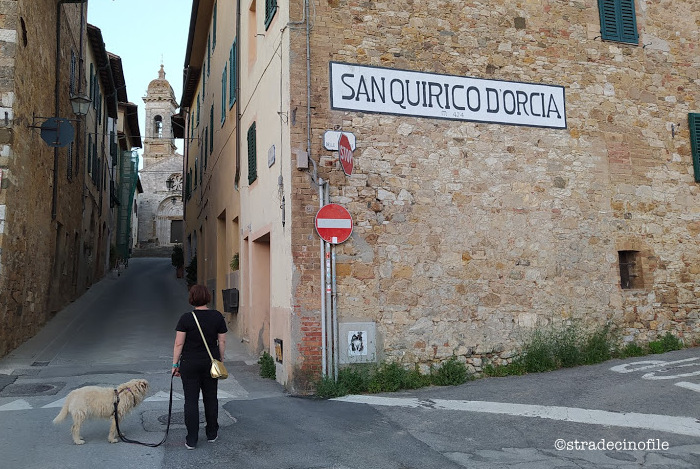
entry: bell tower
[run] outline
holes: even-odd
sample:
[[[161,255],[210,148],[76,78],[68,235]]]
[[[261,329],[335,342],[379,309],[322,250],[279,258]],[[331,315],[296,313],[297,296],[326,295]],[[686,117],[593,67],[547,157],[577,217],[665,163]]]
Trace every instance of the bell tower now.
[[[174,155],[176,150],[172,129],[171,118],[176,112],[178,105],[172,88],[165,78],[164,66],[161,64],[157,79],[152,80],[149,84],[146,95],[143,99],[145,106],[145,134],[143,155],[145,159],[167,157]],[[144,165],[148,164],[144,160]]]

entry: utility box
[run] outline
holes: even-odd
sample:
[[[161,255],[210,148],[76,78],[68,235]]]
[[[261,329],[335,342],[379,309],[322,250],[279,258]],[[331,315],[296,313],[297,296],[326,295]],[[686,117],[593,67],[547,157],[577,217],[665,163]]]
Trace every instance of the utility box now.
[[[376,322],[356,322],[352,323],[338,323],[339,337],[339,351],[338,358],[340,364],[367,363],[377,362],[376,343]]]
[[[235,288],[222,290],[223,304],[224,313],[225,312],[237,313],[239,304],[239,290]]]

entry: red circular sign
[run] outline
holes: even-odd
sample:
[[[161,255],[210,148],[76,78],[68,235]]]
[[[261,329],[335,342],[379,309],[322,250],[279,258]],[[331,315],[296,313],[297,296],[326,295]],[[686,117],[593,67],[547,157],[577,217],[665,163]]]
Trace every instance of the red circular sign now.
[[[348,138],[345,134],[341,134],[338,145],[339,156],[340,162],[346,175],[351,176],[354,164],[353,157],[353,151],[350,142]]]
[[[350,213],[343,207],[337,204],[327,204],[320,209],[317,214],[315,220],[316,229],[320,237],[327,242],[334,244],[339,244],[347,240],[352,232],[353,222]]]

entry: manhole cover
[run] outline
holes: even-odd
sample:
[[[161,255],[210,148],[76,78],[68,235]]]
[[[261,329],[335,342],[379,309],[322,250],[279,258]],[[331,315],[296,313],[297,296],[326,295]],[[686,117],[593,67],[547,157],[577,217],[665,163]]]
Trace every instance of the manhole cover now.
[[[47,384],[34,383],[30,384],[12,384],[3,389],[2,393],[0,395],[7,397],[22,396],[55,395],[66,383],[54,384]]]

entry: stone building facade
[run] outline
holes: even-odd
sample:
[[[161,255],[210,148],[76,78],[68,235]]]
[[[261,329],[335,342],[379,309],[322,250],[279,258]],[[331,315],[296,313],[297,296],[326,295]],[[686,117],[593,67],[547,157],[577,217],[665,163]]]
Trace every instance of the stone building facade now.
[[[32,336],[60,309],[79,296],[91,285],[102,277],[108,267],[113,216],[111,201],[112,163],[109,140],[110,130],[116,130],[117,106],[113,70],[98,28],[93,28],[88,36],[87,1],[15,0],[0,3],[0,54],[3,70],[0,84],[0,143],[0,356],[4,356]],[[87,94],[92,101],[86,115],[74,115],[71,98]],[[60,118],[60,128],[72,128],[72,137],[52,138],[52,118]]]
[[[292,387],[302,386],[305,373],[331,372],[333,360],[348,361],[348,333],[361,330],[371,337],[371,358],[427,366],[455,355],[478,371],[484,358],[507,362],[534,328],[575,322],[585,328],[611,324],[624,340],[647,342],[669,331],[690,344],[700,339],[700,297],[697,281],[700,241],[697,174],[700,142],[700,59],[697,53],[700,6],[695,1],[661,2],[622,0],[555,2],[361,2],[353,0],[288,2],[243,2],[232,56],[209,54],[207,37],[215,34],[218,3],[201,0],[192,6],[198,33],[191,35],[186,60],[185,112],[195,110],[207,66],[216,80],[227,69],[236,73],[237,120],[221,122],[228,141],[235,135],[236,152],[214,142],[215,161],[235,161],[235,181],[224,194],[213,179],[188,202],[186,235],[197,234],[197,246],[206,249],[208,262],[199,269],[203,280],[215,279],[218,266],[240,250],[240,306],[229,320],[255,350],[279,348],[278,379]],[[328,201],[344,206],[353,217],[352,234],[347,242],[324,249],[315,228],[318,208]],[[339,164],[338,139],[344,131],[354,140],[354,169],[348,177]],[[217,213],[210,207],[226,197],[239,201],[237,210]],[[327,278],[336,284],[326,284],[325,264],[336,268]],[[212,103],[223,97],[214,85]]]
[[[182,156],[176,152],[171,119],[178,107],[172,88],[166,79],[163,65],[161,65],[157,79],[151,80],[144,98],[146,119],[144,137],[143,165],[139,172],[143,193],[138,195],[138,245],[142,247],[167,245],[182,243],[183,221],[182,193],[183,187],[182,170]]]
[[[39,127],[51,116],[75,118],[69,100],[71,88],[81,82],[85,84],[84,75],[71,75],[71,63],[75,64],[80,48],[85,8],[77,3],[57,7],[56,1],[20,1],[0,3],[1,49],[3,71],[0,86],[1,111],[0,128],[0,170],[2,174],[0,185],[0,356],[4,355],[30,337],[61,307],[80,293],[77,288],[78,256],[81,220],[83,165],[78,159],[84,147],[79,138],[67,147],[51,147],[41,139]]]

